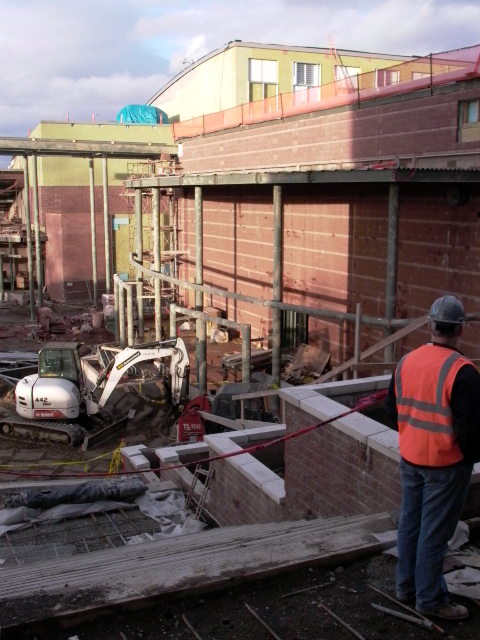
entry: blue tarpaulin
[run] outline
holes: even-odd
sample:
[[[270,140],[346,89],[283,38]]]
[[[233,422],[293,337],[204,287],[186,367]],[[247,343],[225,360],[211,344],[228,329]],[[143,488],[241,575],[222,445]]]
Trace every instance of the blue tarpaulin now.
[[[145,105],[127,105],[118,113],[116,118],[117,122],[124,123],[158,124],[168,124],[168,117],[163,111],[153,106]]]

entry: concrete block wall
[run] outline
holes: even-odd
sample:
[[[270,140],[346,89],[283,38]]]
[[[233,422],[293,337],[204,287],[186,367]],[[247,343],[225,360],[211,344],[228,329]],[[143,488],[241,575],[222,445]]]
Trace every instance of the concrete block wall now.
[[[194,466],[187,468],[173,468],[180,464],[194,463],[201,459],[238,451],[239,455],[210,463],[214,473],[211,479],[206,505],[209,512],[221,526],[228,526],[283,521],[285,517],[285,487],[284,480],[251,455],[241,453],[244,448],[276,438],[285,433],[285,425],[274,425],[263,427],[206,436],[203,443],[165,448],[156,450],[160,467],[160,479],[172,481],[187,493],[192,483]],[[201,477],[196,487],[195,496],[198,500],[203,488]]]
[[[344,516],[370,514],[398,509],[401,503],[401,482],[398,468],[400,457],[397,432],[361,414],[354,413],[288,441],[285,456],[285,485],[286,497],[285,506],[287,519],[293,519]],[[347,408],[335,400],[335,396],[356,393],[367,394],[388,386],[389,376],[381,376],[374,378],[316,385],[301,388],[281,390],[280,395],[285,401],[285,416],[288,434],[342,414]],[[465,519],[477,515],[480,502],[480,464],[476,464],[474,471],[463,515]]]

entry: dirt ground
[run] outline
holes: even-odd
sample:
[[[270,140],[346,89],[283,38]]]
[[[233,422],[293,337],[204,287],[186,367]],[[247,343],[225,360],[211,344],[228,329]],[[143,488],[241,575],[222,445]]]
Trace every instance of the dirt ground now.
[[[369,584],[393,595],[395,561],[391,556],[377,555],[346,566],[324,567],[310,566],[263,581],[245,583],[213,593],[204,593],[186,598],[162,600],[153,607],[142,611],[126,611],[62,629],[33,632],[38,640],[131,640],[135,639],[154,640],[161,638],[176,640],[194,638],[206,640],[266,640],[273,637],[283,640],[316,640],[354,637],[375,640],[420,640],[429,636],[432,632],[400,619],[388,616],[372,608],[371,602],[402,612],[401,608],[370,589]],[[108,470],[112,451],[118,442],[83,454],[79,448],[13,442],[0,439],[0,481],[22,480],[21,472],[61,476],[84,471],[102,473]],[[28,325],[32,324],[28,307],[1,306],[0,311],[0,351],[38,351],[41,342],[26,339]],[[438,621],[448,635],[465,640],[477,640],[480,636],[480,613],[477,603],[469,602],[470,617],[467,621],[452,623]],[[225,345],[207,345],[210,385],[219,384],[221,377],[219,363],[223,353],[240,349],[240,345],[229,343]],[[127,444],[142,443],[159,447],[163,435],[155,431],[127,429],[123,435]],[[79,338],[88,345],[113,340],[112,334],[101,331],[83,335]],[[192,357],[191,372],[195,375],[194,355],[195,337],[192,331],[185,339]],[[54,333],[58,340],[73,340],[72,332],[68,330],[64,333]],[[350,632],[328,613],[325,607],[351,627]],[[65,318],[82,312],[86,309],[65,309]],[[256,617],[255,612],[272,630],[267,630]],[[6,403],[11,408],[11,396]]]
[[[80,640],[158,640],[162,638],[173,640],[186,640],[195,638],[205,640],[267,640],[273,637],[282,640],[340,640],[354,637],[372,640],[422,640],[439,634],[375,610],[370,604],[375,603],[406,614],[410,614],[371,589],[370,585],[390,594],[394,594],[394,558],[382,554],[345,566],[327,568],[310,566],[263,581],[255,582],[213,593],[178,599],[164,599],[153,607],[142,611],[126,611],[69,628],[36,635],[37,640],[67,640],[73,638]],[[477,605],[466,603],[470,610],[470,618],[461,622],[436,621],[446,632],[445,637],[453,637],[459,640],[479,640],[480,611]],[[327,608],[351,628],[351,633],[322,607]],[[272,629],[271,634],[253,614],[257,615]]]

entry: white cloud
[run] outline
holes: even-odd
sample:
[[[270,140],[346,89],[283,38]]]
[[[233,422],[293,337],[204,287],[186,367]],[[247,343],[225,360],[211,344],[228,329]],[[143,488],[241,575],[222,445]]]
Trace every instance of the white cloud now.
[[[89,119],[93,112],[110,121],[126,103],[147,101],[175,74],[183,69],[182,59],[196,59],[234,39],[256,42],[323,47],[328,47],[329,36],[333,36],[337,49],[422,55],[480,43],[480,5],[470,0],[302,0],[244,0],[240,3],[223,0],[148,0],[20,0],[1,0],[0,50],[3,54],[0,69],[0,135],[24,135],[42,119],[64,119],[68,110],[71,119]]]

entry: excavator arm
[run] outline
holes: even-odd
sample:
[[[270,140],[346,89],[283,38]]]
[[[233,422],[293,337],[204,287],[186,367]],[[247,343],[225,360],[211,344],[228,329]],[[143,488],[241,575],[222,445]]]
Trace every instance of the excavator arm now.
[[[165,358],[170,358],[170,384],[172,405],[177,406],[188,394],[189,360],[187,351],[184,342],[181,338],[177,338],[159,343],[140,345],[133,347],[127,347],[117,354],[107,369],[100,375],[92,392],[86,396],[87,414],[93,415],[99,412],[105,405],[113,392],[128,369],[143,361],[161,360]],[[93,393],[106,379],[106,382],[98,402],[93,398]]]

